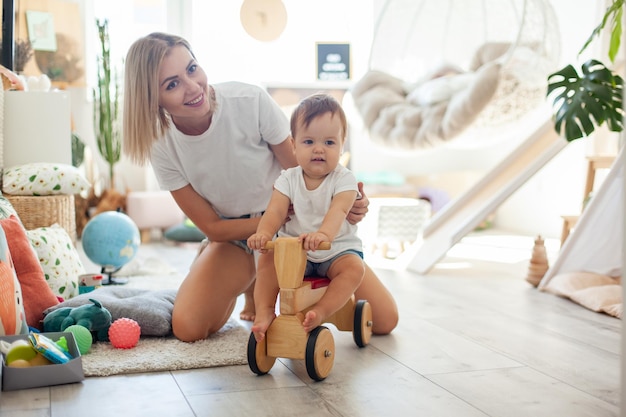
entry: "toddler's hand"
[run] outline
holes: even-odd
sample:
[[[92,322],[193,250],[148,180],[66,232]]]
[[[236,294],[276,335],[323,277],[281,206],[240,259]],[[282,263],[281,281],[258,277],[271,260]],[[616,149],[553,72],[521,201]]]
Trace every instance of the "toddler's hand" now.
[[[313,251],[317,249],[322,242],[330,242],[328,236],[323,233],[317,232],[311,233],[304,233],[299,236],[299,240],[303,242],[303,249],[307,250],[311,250]]]
[[[264,247],[267,241],[271,240],[268,236],[261,233],[255,233],[248,238],[247,243],[249,248],[254,250],[258,250],[262,253],[268,252]]]

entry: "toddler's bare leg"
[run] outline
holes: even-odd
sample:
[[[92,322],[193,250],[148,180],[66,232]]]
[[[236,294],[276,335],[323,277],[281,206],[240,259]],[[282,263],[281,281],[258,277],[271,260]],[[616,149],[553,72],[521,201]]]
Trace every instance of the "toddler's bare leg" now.
[[[254,299],[256,307],[256,315],[253,325],[251,329],[258,343],[265,338],[266,332],[275,317],[276,305],[276,300],[278,295],[279,289],[273,258],[273,252],[268,252],[260,255],[257,268],[257,281],[254,287]]]
[[[362,282],[364,273],[364,264],[359,256],[352,254],[347,254],[336,259],[328,270],[328,277],[331,281],[326,291],[321,299],[306,313],[302,324],[305,330],[309,332],[321,324],[331,315],[338,311],[351,297]]]

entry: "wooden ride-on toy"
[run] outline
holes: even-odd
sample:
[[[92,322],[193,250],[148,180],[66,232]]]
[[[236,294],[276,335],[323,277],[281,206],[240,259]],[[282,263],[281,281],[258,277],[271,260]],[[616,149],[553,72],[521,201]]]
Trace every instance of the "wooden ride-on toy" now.
[[[318,326],[307,334],[302,325],[305,313],[323,296],[330,281],[328,278],[304,277],[306,262],[306,251],[297,238],[281,237],[266,244],[265,249],[274,249],[274,260],[280,291],[279,314],[270,325],[262,342],[258,343],[251,332],[248,344],[247,357],[250,369],[257,375],[267,374],[274,364],[277,358],[304,359],[309,377],[316,381],[321,381],[329,375],[334,363],[335,345],[331,331],[326,326]],[[372,333],[372,313],[370,305],[366,300],[355,301],[354,294],[343,307],[324,322],[333,323],[340,331],[352,331],[354,341],[358,347],[364,347],[369,343]],[[321,244],[320,249],[330,249],[330,243]]]

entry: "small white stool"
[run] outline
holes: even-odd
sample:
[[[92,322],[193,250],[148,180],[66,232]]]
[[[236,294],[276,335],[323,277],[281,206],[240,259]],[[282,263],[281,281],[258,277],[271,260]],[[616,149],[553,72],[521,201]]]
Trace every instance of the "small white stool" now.
[[[134,191],[127,194],[126,209],[126,213],[136,224],[140,231],[142,242],[147,242],[151,240],[151,233],[152,229],[160,229],[161,232],[170,227],[179,224],[183,222],[185,218],[184,214],[168,191]]]

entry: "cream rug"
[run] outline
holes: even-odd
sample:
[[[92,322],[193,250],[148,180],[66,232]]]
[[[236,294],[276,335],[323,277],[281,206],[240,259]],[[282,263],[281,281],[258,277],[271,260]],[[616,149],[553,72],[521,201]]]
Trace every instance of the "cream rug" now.
[[[88,353],[82,356],[83,369],[85,376],[107,376],[119,374],[181,370],[222,366],[247,364],[246,354],[249,331],[232,318],[221,330],[204,340],[192,343],[182,342],[172,337],[164,338],[141,338],[137,346],[131,349],[116,349],[109,343],[99,342],[94,344]]]

